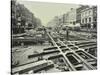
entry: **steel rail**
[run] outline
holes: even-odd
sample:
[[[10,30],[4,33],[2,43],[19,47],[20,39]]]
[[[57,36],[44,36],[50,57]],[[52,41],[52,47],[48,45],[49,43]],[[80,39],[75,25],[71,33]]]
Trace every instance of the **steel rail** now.
[[[96,60],[98,59],[94,56],[88,53],[82,48],[80,48],[74,44],[73,45],[70,41],[69,43],[75,47],[79,48],[78,49],[82,51],[89,56]]]
[[[80,56],[73,50],[70,48],[60,40],[59,40],[62,44],[68,48],[70,49],[68,50],[70,50],[82,61],[86,66],[87,67],[91,70],[96,69],[95,67],[94,67],[85,60]]]
[[[72,63],[71,65],[71,63],[64,53],[63,53],[61,49],[56,43],[49,33],[47,33],[47,34],[51,40],[55,47],[57,47],[60,52],[63,56],[66,62],[66,65],[68,65],[68,68],[69,66],[72,71],[76,71],[75,67],[74,67]]]

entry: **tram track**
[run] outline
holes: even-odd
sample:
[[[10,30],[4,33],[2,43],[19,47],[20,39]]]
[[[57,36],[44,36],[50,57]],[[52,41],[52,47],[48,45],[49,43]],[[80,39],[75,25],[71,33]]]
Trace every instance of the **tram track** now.
[[[48,35],[50,38],[54,46],[57,47],[60,52],[60,54],[62,54],[66,62],[66,63],[69,67],[69,69],[70,67],[72,71],[74,71],[78,69],[76,68],[75,67],[71,61],[72,60],[67,58],[69,57],[67,55],[71,53],[72,53],[73,56],[74,54],[74,58],[79,61],[82,61],[78,63],[80,64],[77,65],[82,64],[80,65],[86,69],[91,70],[93,70],[97,68],[95,67],[83,58],[81,58],[83,57],[79,55],[78,52],[80,52],[84,53],[87,57],[91,57],[91,59],[93,59],[96,63],[97,61],[96,57],[95,57],[92,55],[88,53],[82,49],[77,46],[73,45],[70,41],[69,43],[71,44],[69,45],[74,47],[72,48],[67,45],[62,41],[58,38],[55,40],[53,38],[49,33]],[[66,51],[65,52],[65,53],[61,50],[64,50],[59,47],[62,46],[64,47],[65,45],[65,50],[68,50]],[[76,51],[75,49],[76,47]]]

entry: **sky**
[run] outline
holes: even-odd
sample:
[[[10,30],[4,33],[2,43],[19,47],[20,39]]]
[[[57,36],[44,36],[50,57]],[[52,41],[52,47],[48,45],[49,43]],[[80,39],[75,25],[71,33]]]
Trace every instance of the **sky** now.
[[[24,4],[24,6],[28,9],[33,13],[34,13],[34,16],[40,19],[42,23],[42,25],[46,26],[48,22],[54,18],[56,16],[58,16],[63,15],[63,14],[68,12],[68,10],[69,12],[71,8],[76,8],[80,5],[70,4],[56,3],[41,2],[31,1],[21,0],[17,0],[18,3],[23,4]]]

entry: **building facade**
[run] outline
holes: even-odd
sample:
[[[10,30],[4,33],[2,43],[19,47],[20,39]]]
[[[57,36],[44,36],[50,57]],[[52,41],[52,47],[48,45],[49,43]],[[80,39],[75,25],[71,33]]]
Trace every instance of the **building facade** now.
[[[23,4],[18,4],[20,3],[16,2],[16,0],[12,0],[11,3],[11,22],[12,30],[12,34],[15,34],[24,33],[26,29],[32,29],[37,27],[37,25],[41,24],[41,21],[35,17],[33,13],[28,10]]]
[[[71,8],[71,9],[66,15],[66,24],[71,24],[75,25],[76,23],[76,9]]]
[[[97,27],[97,7],[95,6],[89,6],[85,5],[87,6],[79,6],[81,7],[77,8],[76,13],[77,11],[76,22],[79,23],[80,23],[81,27],[81,28],[92,29],[96,29]]]

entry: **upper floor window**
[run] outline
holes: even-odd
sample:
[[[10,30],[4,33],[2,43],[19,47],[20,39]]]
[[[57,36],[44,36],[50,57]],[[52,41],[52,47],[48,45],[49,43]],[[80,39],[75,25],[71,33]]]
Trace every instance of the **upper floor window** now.
[[[91,17],[89,17],[89,22],[91,22]]]
[[[94,17],[94,21],[97,21],[97,19],[98,18]]]
[[[84,12],[80,15],[83,17],[84,17]]]
[[[82,19],[82,23],[84,23],[84,19]]]
[[[83,14],[87,15],[87,11]]]
[[[91,10],[89,10],[89,14],[91,14]]]
[[[87,18],[85,18],[85,23],[87,23]]]

